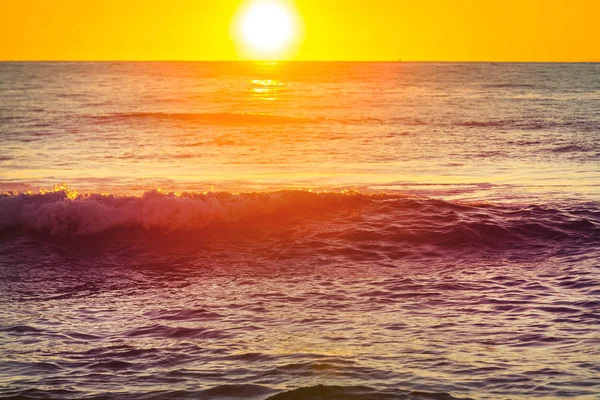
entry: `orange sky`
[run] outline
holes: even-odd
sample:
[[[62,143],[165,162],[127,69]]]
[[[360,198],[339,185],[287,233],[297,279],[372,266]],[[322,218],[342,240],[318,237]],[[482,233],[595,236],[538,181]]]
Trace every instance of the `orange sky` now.
[[[301,42],[286,57],[296,60],[368,60],[521,61],[600,61],[600,0],[371,0],[295,0],[294,5],[302,21],[304,34]],[[231,23],[243,0],[3,0],[0,15],[0,60],[235,60],[248,57],[232,40]]]

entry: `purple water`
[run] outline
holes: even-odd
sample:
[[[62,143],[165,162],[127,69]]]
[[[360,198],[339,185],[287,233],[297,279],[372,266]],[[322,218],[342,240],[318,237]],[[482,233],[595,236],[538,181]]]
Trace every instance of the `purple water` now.
[[[600,388],[600,64],[226,63],[0,63],[0,190],[0,297],[0,398],[117,399],[398,399],[597,398]]]

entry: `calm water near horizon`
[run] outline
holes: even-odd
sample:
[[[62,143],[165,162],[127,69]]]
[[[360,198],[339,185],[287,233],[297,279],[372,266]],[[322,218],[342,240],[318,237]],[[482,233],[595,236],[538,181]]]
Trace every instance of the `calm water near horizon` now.
[[[0,293],[0,398],[114,399],[452,399],[600,398],[600,64],[203,62],[9,63],[0,63]]]

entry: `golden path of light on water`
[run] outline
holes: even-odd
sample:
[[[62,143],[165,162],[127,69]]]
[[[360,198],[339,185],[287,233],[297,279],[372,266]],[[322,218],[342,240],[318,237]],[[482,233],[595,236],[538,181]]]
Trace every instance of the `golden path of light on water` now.
[[[253,86],[250,90],[251,96],[257,99],[261,100],[270,101],[274,101],[278,99],[279,93],[283,90],[286,85],[282,82],[276,80],[268,79],[260,80],[262,79],[254,79],[249,82]],[[291,84],[287,84],[288,87]]]

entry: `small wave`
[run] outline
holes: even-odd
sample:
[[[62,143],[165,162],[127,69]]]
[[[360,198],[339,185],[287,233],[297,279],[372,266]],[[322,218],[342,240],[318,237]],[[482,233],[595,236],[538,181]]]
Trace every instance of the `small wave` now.
[[[227,112],[217,113],[183,113],[161,112],[137,112],[133,113],[118,113],[91,117],[96,121],[102,123],[118,123],[128,121],[161,121],[181,123],[203,124],[234,125],[278,124],[297,123],[307,123],[314,122],[314,120],[306,118],[286,116],[263,113],[231,113]]]
[[[532,84],[516,83],[504,83],[500,84],[487,84],[482,86],[486,88],[508,89],[535,89],[533,88],[544,89],[541,86]]]
[[[489,120],[479,121],[465,121],[452,123],[452,125],[475,128],[501,128],[508,129],[531,130],[536,130],[548,128],[549,129],[555,128],[560,126],[559,124],[547,121],[523,120]]]
[[[557,147],[551,149],[552,152],[557,153],[565,153],[582,152],[586,152],[591,150],[587,148],[586,147],[574,144],[570,144],[570,145],[561,146]]]
[[[128,337],[144,337],[161,338],[194,339],[222,339],[231,337],[231,335],[216,329],[193,328],[181,327],[176,327],[158,324],[153,324],[155,325],[146,326],[128,331],[124,334]]]
[[[262,385],[250,384],[229,384],[225,385],[222,385],[207,389],[202,391],[200,398],[206,397],[210,399],[223,398],[231,399],[232,398],[246,399],[253,398],[265,398],[265,396],[273,392],[274,390]]]
[[[334,386],[316,385],[318,386],[306,387],[288,391],[269,397],[268,400],[289,400],[312,399],[334,400],[341,399],[353,399],[360,400],[367,399],[390,400],[397,400],[401,399],[408,400],[415,400],[432,399],[447,400],[458,399],[448,393],[436,392],[407,391],[397,390],[379,390],[363,386]]]

